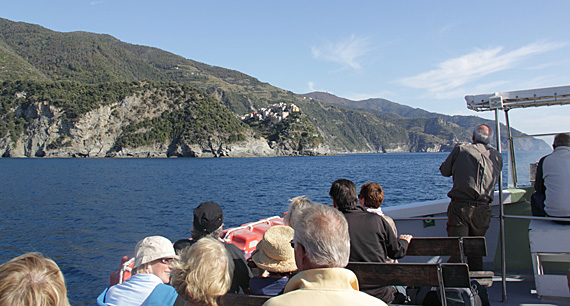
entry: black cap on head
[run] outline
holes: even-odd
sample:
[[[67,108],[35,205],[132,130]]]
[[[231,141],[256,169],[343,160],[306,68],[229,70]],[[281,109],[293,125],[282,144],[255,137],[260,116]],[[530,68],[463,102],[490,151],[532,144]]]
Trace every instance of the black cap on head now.
[[[194,211],[194,218],[193,225],[194,229],[201,232],[210,233],[216,230],[222,225],[223,221],[223,212],[220,206],[214,202],[208,201],[200,204]]]

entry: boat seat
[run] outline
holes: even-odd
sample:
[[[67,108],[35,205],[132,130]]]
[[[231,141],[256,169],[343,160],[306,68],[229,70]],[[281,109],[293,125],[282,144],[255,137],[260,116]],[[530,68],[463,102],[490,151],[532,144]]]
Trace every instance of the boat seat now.
[[[561,263],[570,263],[570,225],[564,225],[556,223],[552,221],[532,219],[529,225],[529,237],[530,247],[533,265],[534,276],[537,294],[542,297],[557,297],[570,298],[570,292],[568,288],[568,282],[566,274],[567,268],[561,270],[555,266],[550,269],[545,269],[544,264]]]

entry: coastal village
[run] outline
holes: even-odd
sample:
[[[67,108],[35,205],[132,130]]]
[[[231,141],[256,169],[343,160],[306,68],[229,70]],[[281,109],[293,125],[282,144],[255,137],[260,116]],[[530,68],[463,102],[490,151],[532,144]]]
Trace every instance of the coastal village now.
[[[253,112],[247,114],[240,117],[241,120],[246,120],[263,121],[269,119],[273,123],[277,123],[286,118],[291,114],[296,112],[300,112],[300,108],[294,104],[291,103],[289,104],[281,102],[266,108],[262,108],[258,111]]]

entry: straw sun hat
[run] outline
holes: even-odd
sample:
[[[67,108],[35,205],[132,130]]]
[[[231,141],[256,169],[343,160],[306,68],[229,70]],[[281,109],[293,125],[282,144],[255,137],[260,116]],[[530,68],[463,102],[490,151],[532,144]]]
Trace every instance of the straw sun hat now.
[[[281,273],[290,272],[297,270],[297,267],[295,263],[294,250],[291,246],[291,242],[294,236],[294,231],[291,227],[282,225],[271,226],[265,233],[262,240],[257,244],[255,253],[253,254],[252,259],[258,267],[271,272]]]

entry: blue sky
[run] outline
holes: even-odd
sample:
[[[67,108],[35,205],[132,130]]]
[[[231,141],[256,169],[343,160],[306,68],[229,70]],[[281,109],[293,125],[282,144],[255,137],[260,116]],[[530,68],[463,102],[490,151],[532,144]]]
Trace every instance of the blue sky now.
[[[324,91],[349,99],[384,98],[402,104],[444,114],[478,115],[487,118],[494,118],[492,113],[476,113],[466,109],[464,95],[566,85],[570,85],[570,23],[567,15],[570,10],[570,1],[434,1],[222,1],[75,0],[61,1],[19,0],[0,3],[0,17],[40,25],[55,31],[84,31],[107,34],[129,43],[156,47],[200,62],[237,70],[278,87],[297,93]],[[555,106],[544,108],[510,111],[511,124],[526,133],[569,132],[570,106]]]

